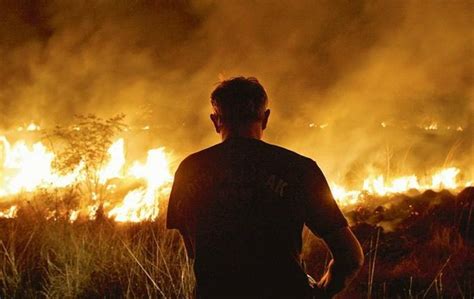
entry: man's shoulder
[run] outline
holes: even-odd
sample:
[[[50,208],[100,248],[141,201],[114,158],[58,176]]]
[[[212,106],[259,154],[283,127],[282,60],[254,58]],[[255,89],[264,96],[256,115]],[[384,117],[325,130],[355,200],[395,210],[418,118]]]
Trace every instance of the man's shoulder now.
[[[296,152],[290,149],[286,148],[282,146],[264,142],[268,149],[271,154],[278,159],[280,159],[288,161],[293,161],[293,162],[301,164],[303,166],[309,167],[316,163],[313,159]]]
[[[203,160],[209,159],[209,157],[212,157],[217,152],[219,147],[220,147],[221,143],[208,147],[200,150],[190,154],[183,159],[180,164],[178,168],[182,169],[192,167],[198,163]]]

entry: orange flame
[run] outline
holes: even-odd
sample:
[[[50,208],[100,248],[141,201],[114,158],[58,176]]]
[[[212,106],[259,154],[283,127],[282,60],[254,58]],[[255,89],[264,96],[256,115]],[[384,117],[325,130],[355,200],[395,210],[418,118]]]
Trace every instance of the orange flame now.
[[[123,139],[117,139],[108,150],[109,159],[105,166],[99,171],[99,183],[106,187],[113,194],[118,186],[109,183],[111,179],[130,180],[142,180],[144,185],[128,190],[120,201],[106,201],[102,203],[107,215],[119,222],[136,222],[155,219],[159,214],[159,200],[168,197],[172,180],[171,168],[165,148],[150,149],[145,162],[135,161],[128,164],[125,157],[125,143]],[[40,141],[28,146],[25,141],[21,140],[12,145],[5,136],[0,136],[0,197],[12,196],[24,192],[33,192],[39,188],[63,188],[85,179],[81,175],[81,169],[85,166],[82,162],[72,171],[66,175],[62,175],[55,171],[51,164],[55,156]],[[398,177],[389,180],[382,175],[369,175],[358,190],[350,190],[336,183],[331,183],[332,192],[337,202],[343,207],[349,207],[359,204],[366,194],[381,196],[407,192],[412,189],[421,191],[431,189],[436,190],[447,189],[457,191],[461,188],[472,185],[472,182],[459,182],[460,169],[453,167],[440,169],[426,178],[421,179],[414,175]],[[82,210],[75,210],[70,212],[70,221],[75,221],[82,213],[93,219],[100,204],[96,202]],[[11,218],[16,216],[17,206],[12,206],[8,209],[0,212],[0,218]],[[98,194],[92,193],[92,199],[97,198]]]
[[[371,176],[365,179],[361,190],[347,190],[343,187],[334,183],[331,184],[331,188],[333,195],[341,206],[349,206],[358,204],[365,194],[384,196],[392,194],[396,194],[405,193],[413,189],[420,191],[429,190],[429,189],[438,191],[444,189],[456,191],[460,188],[471,186],[472,182],[459,183],[457,179],[460,169],[453,167],[441,169],[431,176],[431,180],[423,184],[417,176],[413,175],[400,177],[392,179],[390,182],[387,182],[383,175]]]
[[[108,150],[109,161],[99,172],[99,183],[104,185],[111,179],[117,178],[122,179],[142,179],[146,182],[145,186],[131,190],[124,196],[122,202],[110,208],[108,215],[118,221],[126,221],[135,222],[157,218],[159,212],[157,200],[168,193],[172,177],[167,155],[164,148],[153,149],[148,151],[148,156],[145,164],[135,161],[129,169],[125,172],[126,163],[123,139],[117,139]],[[5,136],[0,136],[0,197],[10,196],[25,192],[32,192],[39,188],[62,188],[84,179],[80,174],[85,164],[81,163],[71,172],[63,176],[53,169],[52,164],[55,156],[40,142],[35,143],[31,146],[27,145],[25,141],[19,141],[12,145]],[[93,218],[100,205],[96,204],[90,206],[84,211],[71,211],[70,220],[75,221],[82,212]],[[0,218],[13,218],[17,210],[15,206],[6,211],[0,211]],[[113,190],[115,185],[107,185],[108,190]],[[110,206],[111,202],[105,202],[104,207]],[[97,198],[96,194],[92,193],[92,199]]]

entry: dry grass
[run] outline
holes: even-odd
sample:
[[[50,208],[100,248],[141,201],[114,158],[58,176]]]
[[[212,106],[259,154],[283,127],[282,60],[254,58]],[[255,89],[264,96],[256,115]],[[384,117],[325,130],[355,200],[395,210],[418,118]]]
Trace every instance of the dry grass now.
[[[122,224],[100,217],[96,220],[79,220],[73,223],[67,221],[69,199],[65,198],[54,200],[54,194],[39,194],[43,198],[22,205],[16,219],[0,219],[0,298],[191,298],[194,282],[191,263],[187,258],[178,232],[165,230],[164,217],[160,217],[157,221],[134,224]],[[471,237],[465,233],[467,216],[452,209],[465,210],[466,202],[451,204],[457,198],[439,193],[445,197],[435,201],[436,205],[421,205],[416,218],[412,216],[397,222],[398,228],[390,233],[374,223],[368,224],[361,215],[350,216],[359,221],[352,227],[363,245],[366,255],[366,264],[355,281],[339,298],[472,298],[474,289],[474,248]],[[322,275],[330,256],[321,241],[305,231],[303,252],[307,271],[317,277]],[[399,216],[403,212],[377,209],[378,216],[385,222],[393,215]],[[401,209],[414,206],[401,202],[399,206],[393,204],[392,209]],[[57,220],[45,220],[53,211]],[[369,223],[374,218],[365,211],[360,211],[368,215]],[[444,201],[451,206],[443,206]]]
[[[106,219],[71,223],[65,220],[47,220],[23,213],[17,219],[1,220],[0,229],[2,238],[0,242],[1,264],[0,277],[0,297],[11,298],[185,298],[190,296],[194,284],[191,265],[187,258],[177,233],[165,230],[162,222],[145,222],[137,224],[118,224]]]

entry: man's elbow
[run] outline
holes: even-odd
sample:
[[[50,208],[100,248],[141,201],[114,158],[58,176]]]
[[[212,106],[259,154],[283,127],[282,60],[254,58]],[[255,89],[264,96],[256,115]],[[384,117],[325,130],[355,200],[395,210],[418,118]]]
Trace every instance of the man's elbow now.
[[[346,273],[346,275],[347,275],[358,272],[362,267],[364,263],[364,257],[359,255],[355,256],[351,256],[347,255],[344,259],[334,259],[335,268],[338,272],[342,273]]]
[[[334,261],[337,266],[340,270],[344,272],[351,273],[358,272],[362,267],[364,263],[364,254],[361,246],[359,242],[349,228],[345,228],[335,234],[330,238],[326,240],[330,248],[333,255]]]
[[[364,263],[364,256],[362,250],[358,250],[356,255],[354,256],[350,267],[352,271],[357,272],[363,267]]]
[[[348,254],[348,256],[347,267],[350,272],[357,272],[363,267],[364,263],[364,254],[359,242],[355,240],[355,243],[352,249],[352,254]]]

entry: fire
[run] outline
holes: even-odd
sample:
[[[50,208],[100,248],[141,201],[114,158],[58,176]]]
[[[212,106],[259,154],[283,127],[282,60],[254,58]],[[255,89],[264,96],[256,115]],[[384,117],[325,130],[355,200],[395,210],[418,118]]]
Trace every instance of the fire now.
[[[100,195],[92,191],[91,197],[94,202],[81,210],[70,211],[69,217],[70,221],[74,221],[83,215],[93,220],[101,204],[107,216],[119,222],[137,222],[154,219],[158,216],[160,200],[168,197],[173,177],[168,155],[164,147],[149,150],[145,161],[126,162],[125,139],[117,139],[108,150],[109,161],[98,172],[99,183],[108,192],[109,196],[103,200],[99,201]],[[34,192],[39,189],[64,188],[85,180],[81,171],[86,166],[82,162],[68,174],[60,174],[52,166],[55,156],[43,143],[39,142],[29,145],[21,139],[12,145],[5,136],[0,136],[0,197],[14,196],[23,192]],[[405,193],[414,189],[421,191],[430,189],[435,190],[447,189],[457,191],[461,188],[470,186],[473,182],[461,182],[458,177],[461,171],[455,167],[440,169],[422,179],[413,174],[406,176],[390,178],[377,174],[369,175],[363,182],[360,189],[351,190],[339,184],[331,183],[331,190],[337,202],[343,207],[352,207],[361,204],[367,195],[386,196],[393,194]],[[120,185],[115,184],[117,179],[121,181],[131,181],[140,182],[139,187],[135,186],[119,194]],[[0,218],[10,218],[15,217],[17,210],[17,205],[0,211]]]
[[[431,180],[427,179],[422,180],[414,175],[399,177],[387,181],[383,175],[370,176],[364,180],[361,190],[347,190],[343,187],[334,183],[331,184],[331,188],[333,195],[341,206],[350,206],[358,204],[365,195],[373,195],[382,196],[405,193],[414,189],[419,191],[430,190],[439,190],[446,189],[456,191],[460,188],[471,186],[471,182],[461,183],[457,179],[460,169],[453,167],[441,169],[431,176]]]
[[[428,126],[425,126],[425,130],[437,130],[438,128],[438,124],[435,122],[430,123]]]
[[[369,192],[367,193],[375,194],[383,196],[387,194],[396,193],[402,193],[407,191],[411,189],[419,189],[421,188],[418,182],[418,178],[414,175],[396,178],[392,180],[390,184],[387,184],[385,181],[384,176],[380,175],[374,178],[370,177],[364,180],[364,182],[362,190]]]
[[[432,178],[432,186],[437,189],[443,189],[441,188],[449,189],[453,189],[457,188],[457,185],[456,178],[460,171],[459,169],[453,167],[451,168],[444,169],[436,173]]]
[[[37,131],[41,130],[40,126],[32,122],[26,127],[27,132],[28,131]]]
[[[61,175],[52,170],[52,162],[54,158],[54,154],[48,151],[46,147],[40,142],[35,143],[29,148],[24,141],[18,141],[12,146],[4,136],[0,136],[0,161],[2,168],[0,179],[0,196],[4,196],[17,194],[21,192],[30,192],[41,187],[64,187],[71,184],[77,179],[80,169],[76,169],[72,172],[66,175]]]
[[[169,191],[169,185],[172,181],[172,176],[170,172],[169,165],[165,153],[164,148],[161,148],[148,151],[148,155],[145,164],[135,162],[128,173],[136,178],[144,179],[147,183],[147,187],[136,189],[128,193],[125,197],[122,204],[112,209],[107,216],[114,217],[116,221],[126,222],[124,221],[137,222],[147,219],[153,219],[157,217],[159,211],[156,200],[158,194],[163,193],[167,194]]]
[[[120,202],[113,205],[110,201],[105,201],[102,206],[109,209],[108,216],[122,222],[135,222],[155,219],[159,213],[158,200],[168,193],[172,177],[167,155],[164,148],[153,149],[148,151],[146,163],[133,162],[129,168],[125,156],[125,143],[123,139],[119,139],[112,144],[108,150],[109,159],[98,173],[99,183],[113,194],[117,186],[108,183],[111,179],[132,180],[144,180],[144,185],[133,190],[129,190]],[[81,169],[85,166],[82,162],[72,171],[64,175],[57,172],[52,165],[55,155],[46,148],[40,141],[28,146],[25,141],[21,140],[12,145],[5,136],[0,136],[0,197],[13,196],[23,192],[33,192],[40,188],[63,188],[85,179],[81,174]],[[90,218],[94,217],[99,207],[99,202],[88,207],[83,211],[76,210],[71,212],[69,219],[74,222],[82,213]],[[0,218],[11,218],[15,216],[17,207],[13,206],[7,210],[0,211]],[[97,199],[97,194],[93,192],[91,196],[93,200]]]
[[[108,150],[108,153],[110,157],[109,162],[100,172],[99,176],[99,180],[102,184],[106,183],[110,179],[122,176],[121,175],[121,171],[124,167],[125,163],[124,140],[121,138],[112,144]]]
[[[3,211],[0,211],[0,218],[14,218],[16,215],[17,210],[17,206],[15,205],[14,205],[9,208]]]
[[[41,129],[41,127],[33,122],[30,122],[28,125],[22,126],[17,127],[17,131],[19,132],[26,131],[24,130],[31,132],[36,131],[40,131]]]

